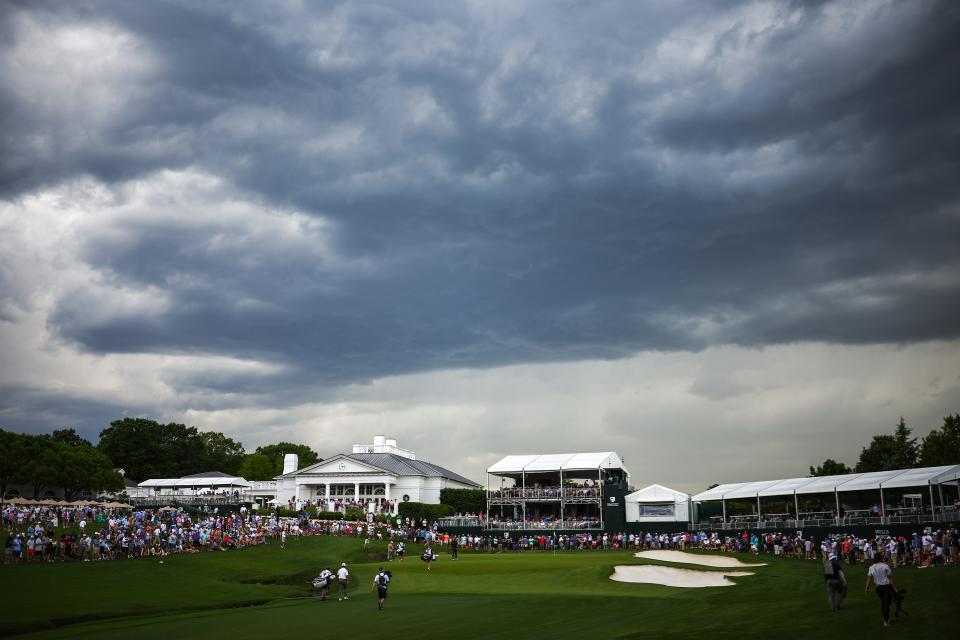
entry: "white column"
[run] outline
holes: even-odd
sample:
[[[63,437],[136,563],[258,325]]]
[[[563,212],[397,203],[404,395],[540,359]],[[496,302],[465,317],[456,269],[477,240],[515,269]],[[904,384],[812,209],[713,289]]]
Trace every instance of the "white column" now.
[[[384,482],[384,499],[386,502],[385,508],[388,513],[392,513],[392,508],[390,504],[391,497],[390,494],[390,489],[391,487],[390,482]]]
[[[326,504],[325,509],[328,510],[330,509],[330,483],[326,481],[325,486],[325,496]]]
[[[299,510],[300,496],[301,486],[298,482],[295,486],[295,493],[294,508]]]
[[[359,502],[360,494],[360,485],[359,481],[354,483],[355,491],[354,497],[355,501]]]

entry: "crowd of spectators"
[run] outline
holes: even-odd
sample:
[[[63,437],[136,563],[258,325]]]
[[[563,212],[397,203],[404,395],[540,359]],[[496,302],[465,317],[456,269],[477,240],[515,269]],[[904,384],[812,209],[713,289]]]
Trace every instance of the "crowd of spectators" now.
[[[697,549],[758,554],[769,553],[778,556],[811,559],[819,557],[824,560],[835,554],[842,561],[850,564],[870,562],[881,553],[888,558],[893,566],[911,565],[923,568],[938,565],[950,565],[960,562],[960,538],[955,528],[943,530],[926,530],[906,536],[878,536],[870,538],[847,534],[832,534],[819,540],[812,537],[774,533],[763,534],[744,532],[736,536],[722,536],[716,532],[652,533],[588,533],[553,535],[545,534],[527,535],[457,535],[459,548],[493,551],[553,550],[560,551],[583,550],[632,550],[671,549],[678,550]],[[440,533],[435,536],[438,544],[449,544],[450,535]]]
[[[3,511],[5,533],[4,548],[4,562],[98,561],[124,558],[226,550],[261,544],[285,530],[297,534],[299,528],[296,522],[284,524],[269,515],[248,514],[245,509],[235,514],[209,514],[193,515],[182,510],[124,510],[89,507],[64,508],[6,507]]]

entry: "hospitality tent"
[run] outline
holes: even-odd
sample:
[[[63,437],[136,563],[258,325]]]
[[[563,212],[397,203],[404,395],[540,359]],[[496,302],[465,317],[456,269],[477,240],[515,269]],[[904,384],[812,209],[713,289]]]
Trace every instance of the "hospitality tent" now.
[[[933,487],[960,480],[960,465],[942,466],[803,478],[728,484],[719,485],[691,497],[693,504],[721,500],[724,504],[724,520],[726,520],[725,500],[754,498],[758,501],[763,497],[794,497],[795,501],[802,495],[831,494],[835,496],[836,513],[841,513],[839,494],[868,491],[877,491],[883,505],[883,490],[898,488],[928,488],[931,505],[935,503]],[[941,507],[943,501],[941,491]]]
[[[690,506],[690,495],[656,484],[651,484],[624,497],[626,518],[626,522],[689,522]]]
[[[562,482],[563,474],[579,475],[583,472],[596,472],[598,481],[603,470],[620,470],[624,472],[626,481],[629,482],[629,474],[623,466],[623,461],[615,451],[578,453],[531,455],[508,455],[489,467],[487,471],[488,475],[519,478],[523,483],[523,478],[528,474],[558,473]]]
[[[138,484],[137,487],[140,491],[140,497],[145,497],[143,490],[152,491],[163,494],[176,494],[185,495],[189,492],[195,492],[201,490],[221,490],[248,489],[252,487],[251,483],[241,477],[219,472],[207,472],[176,478],[149,479]]]

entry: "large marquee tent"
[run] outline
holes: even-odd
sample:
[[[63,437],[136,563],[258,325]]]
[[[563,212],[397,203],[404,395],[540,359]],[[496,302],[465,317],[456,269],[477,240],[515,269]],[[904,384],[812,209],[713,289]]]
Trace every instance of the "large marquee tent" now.
[[[578,471],[590,471],[604,469],[623,469],[623,461],[616,452],[608,451],[606,452],[530,455],[508,455],[489,467],[486,472],[493,475],[499,475],[542,472]]]
[[[704,502],[719,501],[723,503],[723,517],[726,522],[726,500],[756,499],[759,514],[760,499],[764,497],[794,497],[795,507],[799,513],[798,497],[802,495],[831,494],[835,496],[837,513],[840,513],[840,494],[867,491],[877,491],[883,504],[883,490],[909,488],[926,488],[929,492],[931,505],[935,503],[934,488],[946,484],[955,485],[960,478],[960,465],[941,466],[815,477],[795,478],[778,480],[722,484],[692,496],[691,501],[696,505]]]

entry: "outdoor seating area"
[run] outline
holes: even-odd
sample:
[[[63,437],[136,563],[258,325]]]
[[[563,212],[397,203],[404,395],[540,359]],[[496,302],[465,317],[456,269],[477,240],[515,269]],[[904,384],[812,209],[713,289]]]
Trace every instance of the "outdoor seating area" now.
[[[764,529],[823,527],[846,525],[874,525],[954,522],[960,512],[960,465],[944,466],[839,475],[717,485],[692,497],[695,526],[706,531],[746,527]]]
[[[497,529],[601,529],[603,525],[603,491],[606,486],[628,486],[629,476],[620,457],[615,451],[601,452],[534,455],[509,455],[487,468],[487,508],[484,526]]]

